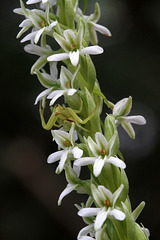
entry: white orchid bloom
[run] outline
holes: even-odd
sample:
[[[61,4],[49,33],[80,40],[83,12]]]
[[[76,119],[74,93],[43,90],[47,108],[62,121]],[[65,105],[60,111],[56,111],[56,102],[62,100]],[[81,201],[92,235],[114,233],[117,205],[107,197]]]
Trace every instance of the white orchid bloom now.
[[[64,31],[64,38],[59,35],[56,33],[53,34],[55,39],[59,44],[65,52],[52,55],[47,58],[48,61],[62,61],[67,59],[71,59],[70,60],[73,66],[77,66],[77,63],[78,65],[80,55],[86,55],[84,54],[94,55],[103,53],[103,48],[102,48],[99,46],[93,46],[83,47],[82,44],[83,32],[83,28],[82,26],[79,30],[79,32],[76,36],[73,30],[68,29]]]
[[[124,169],[126,166],[126,164],[121,160],[117,157],[111,155],[111,153],[114,141],[116,141],[115,140],[114,136],[110,141],[113,141],[113,144],[112,142],[109,144],[104,136],[104,135],[99,132],[98,131],[95,135],[96,143],[93,141],[91,137],[88,137],[88,145],[90,149],[94,156],[92,157],[86,157],[78,159],[74,162],[74,165],[79,166],[84,166],[88,165],[93,164],[93,172],[96,177],[98,177],[100,174],[102,170],[104,165],[107,163],[112,164],[120,168]]]
[[[69,96],[70,96],[74,95],[77,91],[77,89],[73,88],[73,83],[77,74],[79,70],[80,66],[77,69],[73,75],[67,68],[66,68],[62,66],[61,69],[60,78],[61,88],[62,88],[61,90],[57,90],[50,93],[47,98],[50,99],[51,99],[50,104],[50,106],[53,105],[56,100],[60,97],[66,94]]]
[[[113,108],[113,114],[115,118],[115,122],[117,126],[118,125],[121,124],[122,126],[126,131],[130,137],[134,139],[135,137],[135,132],[131,124],[131,123],[135,124],[142,125],[146,124],[146,121],[144,117],[140,115],[132,116],[126,116],[130,113],[132,106],[132,99],[130,96],[129,98],[125,98],[116,103]]]
[[[93,198],[96,200],[97,204],[101,207],[97,208],[82,208],[78,213],[79,216],[84,217],[89,217],[96,216],[94,227],[95,231],[96,231],[100,230],[105,221],[108,217],[110,218],[114,218],[120,221],[123,221],[125,218],[125,213],[115,208],[115,205],[118,198],[120,194],[123,189],[124,185],[123,184],[112,194],[110,190],[109,190],[103,186],[102,185],[98,186],[98,190],[92,183],[92,188]]]
[[[76,124],[72,123],[72,126],[69,132],[69,133],[62,130],[52,130],[53,139],[55,140],[58,145],[62,150],[55,152],[50,155],[49,156],[47,160],[48,163],[53,163],[59,160],[60,160],[59,164],[56,170],[57,173],[60,173],[64,168],[66,162],[69,155],[72,155],[75,159],[81,157],[83,154],[83,150],[81,150],[77,145],[76,147],[75,142],[78,138],[76,131],[74,129]]]

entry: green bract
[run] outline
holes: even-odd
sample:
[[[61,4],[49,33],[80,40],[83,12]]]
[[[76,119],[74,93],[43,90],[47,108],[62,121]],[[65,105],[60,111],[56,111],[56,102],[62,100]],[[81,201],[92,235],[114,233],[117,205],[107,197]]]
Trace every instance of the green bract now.
[[[129,190],[129,185],[127,176],[125,172],[126,164],[119,149],[120,145],[117,127],[121,124],[131,138],[135,138],[135,133],[131,124],[137,124],[142,125],[146,123],[145,118],[139,115],[133,116],[129,116],[132,106],[132,97],[124,98],[115,104],[108,100],[102,92],[97,77],[96,69],[90,55],[102,54],[104,50],[98,45],[97,31],[106,36],[111,36],[111,32],[105,27],[98,23],[100,16],[100,6],[96,2],[94,12],[89,15],[84,14],[87,8],[87,0],[81,1],[83,5],[82,11],[79,6],[80,0],[28,0],[25,4],[30,5],[27,9],[24,2],[20,0],[20,8],[17,8],[13,11],[25,18],[19,26],[21,29],[17,36],[18,39],[23,35],[22,43],[30,42],[23,47],[27,53],[39,56],[31,68],[31,73],[36,75],[40,83],[44,88],[42,92],[36,97],[35,104],[39,104],[40,119],[45,130],[51,130],[52,136],[58,147],[59,150],[49,155],[47,162],[50,163],[59,162],[55,173],[59,174],[64,170],[67,182],[67,185],[60,195],[58,201],[58,205],[60,205],[64,197],[73,191],[83,194],[87,194],[88,198],[86,203],[81,203],[81,206],[76,205],[78,209],[78,215],[82,217],[86,225],[79,233],[77,239],[80,240],[147,240],[149,236],[149,230],[142,226],[135,222],[145,205],[143,201],[133,212],[128,194]],[[81,180],[81,170],[84,166],[88,167],[90,173],[87,180]],[[103,110],[103,104],[107,104],[108,110],[104,120],[100,118]],[[50,110],[50,114],[46,122],[45,109],[47,106]],[[60,104],[59,98],[64,102]]]

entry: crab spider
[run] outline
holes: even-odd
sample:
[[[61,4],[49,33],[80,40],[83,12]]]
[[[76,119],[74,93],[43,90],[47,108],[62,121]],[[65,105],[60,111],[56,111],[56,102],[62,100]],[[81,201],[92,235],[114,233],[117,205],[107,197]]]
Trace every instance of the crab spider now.
[[[42,127],[47,130],[49,130],[54,126],[59,128],[60,127],[65,123],[65,124],[69,124],[73,122],[75,122],[78,127],[85,131],[89,131],[88,130],[82,127],[81,124],[85,124],[95,115],[98,105],[98,101],[97,103],[94,112],[87,117],[86,119],[82,120],[77,114],[81,112],[83,103],[82,104],[82,99],[81,101],[81,105],[79,110],[73,110],[72,108],[68,107],[64,107],[58,104],[53,108],[51,108],[52,112],[52,113],[47,123],[45,122],[44,115],[44,108],[42,106],[42,101],[40,101],[39,108],[40,115],[42,124]],[[56,123],[57,122],[59,123]]]

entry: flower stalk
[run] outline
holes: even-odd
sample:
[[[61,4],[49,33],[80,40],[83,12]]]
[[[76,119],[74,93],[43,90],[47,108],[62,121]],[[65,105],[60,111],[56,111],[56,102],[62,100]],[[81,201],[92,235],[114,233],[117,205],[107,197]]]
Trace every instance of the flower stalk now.
[[[109,29],[97,23],[100,17],[100,7],[98,3],[95,4],[95,10],[93,14],[86,16],[85,11],[87,7],[87,0],[83,0],[83,11],[79,6],[79,0],[29,0],[24,3],[20,0],[20,8],[14,9],[14,12],[21,15],[25,18],[20,25],[21,29],[16,38],[19,38],[25,34],[21,41],[22,43],[29,42],[23,49],[27,52],[38,56],[37,61],[33,65],[31,69],[31,74],[36,74],[38,79],[44,90],[36,97],[35,104],[39,104],[39,108],[40,116],[43,128],[51,131],[52,136],[58,147],[58,151],[50,154],[47,161],[50,164],[58,162],[56,173],[59,174],[63,171],[65,171],[67,186],[60,195],[58,201],[58,205],[60,205],[64,197],[73,191],[89,195],[86,203],[82,203],[80,206],[76,205],[78,209],[78,214],[84,221],[86,226],[78,233],[77,240],[145,240],[149,239],[149,230],[139,225],[136,221],[145,204],[143,201],[133,212],[128,196],[129,188],[128,180],[125,171],[126,166],[127,166],[119,149],[119,135],[117,129],[118,125],[121,125],[131,138],[135,139],[135,133],[132,124],[137,124],[142,125],[146,123],[145,117],[139,116],[128,116],[132,107],[132,97],[125,98],[115,103],[106,98],[102,92],[96,76],[96,69],[90,55],[102,54],[104,50],[98,43],[97,31],[105,36],[110,37],[111,33]],[[87,166],[90,172],[90,178],[86,180],[81,180],[81,168]],[[103,104],[106,104],[111,113],[107,113],[104,122],[100,119],[103,108]],[[50,117],[46,121],[45,111],[45,107],[50,107]],[[64,102],[62,105],[58,104],[59,98],[63,98]],[[54,44],[48,45],[55,41],[57,47],[53,48]],[[62,66],[57,69],[57,62]],[[38,5],[38,9],[34,8]]]

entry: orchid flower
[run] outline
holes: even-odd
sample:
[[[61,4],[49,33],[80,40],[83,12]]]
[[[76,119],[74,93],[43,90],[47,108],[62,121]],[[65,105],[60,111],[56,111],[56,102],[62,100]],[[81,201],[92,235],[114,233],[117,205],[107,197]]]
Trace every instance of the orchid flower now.
[[[117,125],[121,124],[122,126],[126,131],[130,137],[134,139],[135,137],[135,132],[131,124],[132,123],[140,125],[142,125],[146,124],[146,121],[144,117],[139,115],[133,116],[126,116],[130,113],[132,105],[132,99],[130,96],[129,98],[125,98],[116,103],[113,108],[113,116],[115,117],[115,121],[116,125]]]
[[[96,177],[98,177],[100,174],[104,165],[108,163],[111,164],[112,164],[123,169],[126,167],[125,163],[117,157],[111,155],[112,149],[115,140],[114,136],[108,143],[107,141],[103,134],[99,132],[98,132],[95,134],[96,144],[91,137],[88,137],[88,144],[89,148],[93,155],[93,157],[85,157],[78,159],[74,162],[74,165],[79,166],[84,166],[92,164],[94,165],[93,168],[93,172]]]
[[[125,214],[120,210],[119,210],[115,207],[116,203],[117,200],[124,187],[123,184],[112,194],[110,190],[101,185],[98,186],[98,190],[92,183],[92,191],[93,197],[96,201],[96,203],[101,207],[97,208],[82,208],[78,213],[79,216],[85,217],[89,217],[96,216],[94,227],[95,231],[96,231],[100,230],[105,221],[108,217],[110,218],[114,218],[120,221],[123,221],[125,218]]]
[[[53,140],[55,140],[58,145],[62,150],[55,152],[50,155],[49,156],[47,160],[48,163],[53,163],[59,160],[60,160],[59,164],[56,170],[56,173],[60,173],[63,170],[68,157],[73,156],[71,157],[77,158],[81,157],[83,153],[83,149],[82,151],[77,145],[76,147],[75,141],[78,139],[76,131],[73,129],[75,129],[75,125],[76,124],[72,123],[72,126],[69,132],[69,133],[65,131],[61,130],[52,130],[51,133],[52,131]]]
[[[94,55],[103,53],[103,48],[102,48],[99,46],[93,46],[83,47],[82,43],[83,35],[83,27],[80,27],[78,32],[77,35],[75,34],[73,30],[68,29],[64,31],[63,35],[65,36],[63,37],[61,36],[55,32],[53,35],[55,39],[61,47],[65,52],[52,55],[47,58],[48,61],[61,61],[65,60],[69,58],[73,66],[77,66],[77,63],[78,65],[80,55],[91,54],[89,55]]]

